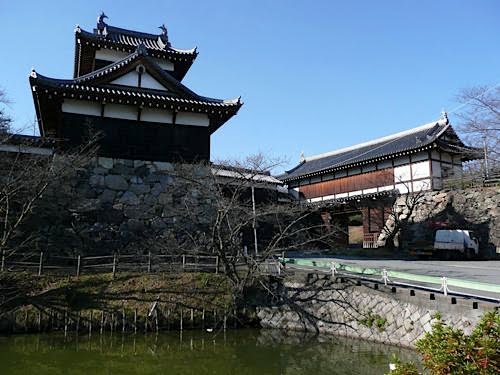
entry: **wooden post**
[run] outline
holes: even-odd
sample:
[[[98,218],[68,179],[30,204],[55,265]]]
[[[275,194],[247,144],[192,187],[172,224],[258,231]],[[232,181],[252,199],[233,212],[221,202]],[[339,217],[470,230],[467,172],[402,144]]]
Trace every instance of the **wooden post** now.
[[[101,324],[100,331],[101,335],[103,333],[104,319],[104,312],[105,311],[101,310]]]
[[[41,276],[42,275],[43,267],[43,252],[40,252],[39,266],[38,271],[38,276]]]
[[[38,331],[41,332],[41,311],[38,311]]]
[[[227,325],[227,314],[225,311],[223,319],[223,327],[224,331],[226,331]]]
[[[79,256],[78,254],[77,260],[77,264],[76,277],[78,278],[80,275],[81,257],[80,254]]]
[[[113,332],[114,318],[114,313],[111,313],[110,328],[111,333]]]
[[[25,332],[29,331],[28,330],[28,310],[25,310],[25,314],[24,321]]]
[[[155,309],[155,321],[156,331],[158,334],[159,329],[158,322],[158,309]]]
[[[184,273],[185,269],[185,265],[186,263],[185,259],[185,255],[182,255],[182,268]]]
[[[93,314],[93,310],[90,311],[89,324],[89,336],[91,335],[92,331]]]
[[[190,313],[190,320],[191,328],[194,328],[194,312],[193,308],[191,308]]]
[[[217,254],[216,258],[215,273],[218,274],[219,268],[219,257]]]
[[[167,330],[170,330],[170,318],[169,320],[171,311],[170,309],[167,309],[167,317],[166,315],[167,323]]]
[[[1,261],[0,272],[3,272],[5,268],[5,250],[2,250]]]
[[[124,334],[125,330],[126,324],[126,319],[125,312],[124,308],[122,308],[122,331]]]
[[[76,326],[75,328],[77,335],[78,335],[80,323],[80,311],[78,311],[77,314]]]
[[[113,256],[113,263],[112,276],[114,280],[116,273],[116,269],[117,257],[115,253]]]
[[[148,263],[147,272],[150,273],[151,271],[151,252],[148,252]]]
[[[181,309],[180,312],[180,331],[183,331],[183,309]]]
[[[233,321],[234,319],[233,324],[234,328],[237,328],[237,310],[235,309],[233,309]]]
[[[206,328],[205,327],[205,308],[203,308],[202,313],[202,329]]]
[[[137,307],[134,311],[134,334],[138,333],[137,332]]]
[[[64,313],[64,333],[65,337],[67,336],[68,324],[67,310],[65,310]]]
[[[144,331],[145,335],[147,333],[148,319],[148,315],[146,312],[145,316]]]

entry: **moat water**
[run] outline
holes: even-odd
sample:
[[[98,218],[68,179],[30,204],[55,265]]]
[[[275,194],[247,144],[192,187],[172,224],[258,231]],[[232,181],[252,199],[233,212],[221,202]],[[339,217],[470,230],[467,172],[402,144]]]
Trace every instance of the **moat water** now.
[[[105,375],[116,374],[124,375],[133,374],[236,374],[240,375],[289,374],[368,374],[373,375],[387,373],[393,353],[406,360],[416,360],[416,353],[392,347],[361,341],[328,336],[312,336],[307,334],[285,333],[277,331],[244,329],[215,332],[191,331],[152,334],[128,334],[80,335],[59,333],[0,336],[0,374],[11,375],[24,374],[50,375],[65,374]]]

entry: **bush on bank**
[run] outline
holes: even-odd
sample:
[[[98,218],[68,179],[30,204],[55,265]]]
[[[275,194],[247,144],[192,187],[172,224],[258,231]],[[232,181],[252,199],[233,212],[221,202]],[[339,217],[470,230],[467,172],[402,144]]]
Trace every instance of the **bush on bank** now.
[[[465,335],[463,331],[446,325],[439,319],[433,326],[432,331],[426,334],[422,339],[417,342],[417,351],[422,355],[422,365],[428,370],[431,375],[456,374],[464,374],[495,375],[500,373],[500,313],[496,310],[486,313],[470,335]],[[396,361],[396,369],[390,372],[390,375],[416,375],[420,374],[414,364],[406,364]]]

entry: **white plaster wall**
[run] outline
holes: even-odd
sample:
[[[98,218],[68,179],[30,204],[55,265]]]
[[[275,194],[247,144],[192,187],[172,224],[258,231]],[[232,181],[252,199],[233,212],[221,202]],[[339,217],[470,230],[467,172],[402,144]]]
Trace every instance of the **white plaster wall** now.
[[[378,191],[381,192],[385,191],[392,190],[394,189],[394,185],[387,185],[389,186],[378,187]]]
[[[115,62],[124,58],[130,54],[125,52],[120,51],[105,49],[100,49],[96,51],[96,53],[95,58],[98,59],[108,61]]]
[[[172,124],[173,120],[173,116],[171,111],[164,110],[153,108],[144,108],[141,112],[141,121],[147,121],[152,122]]]
[[[96,116],[101,116],[101,104],[71,99],[65,99],[62,105],[62,111],[68,113],[82,114]]]
[[[135,70],[125,74],[110,82],[110,83],[120,85],[130,86],[134,87],[138,87],[138,74]]]
[[[394,181],[397,182],[409,181],[411,178],[411,172],[410,165],[405,165],[403,166],[395,167],[394,170]]]
[[[414,163],[412,165],[412,178],[415,179],[419,179],[427,177],[430,177],[430,165],[429,161],[424,161],[420,162]]]
[[[363,194],[368,194],[375,193],[377,192],[377,188],[372,188],[368,189],[364,189],[363,191]]]
[[[137,107],[117,104],[106,104],[104,110],[104,117],[124,119],[137,120],[137,116],[138,112]]]
[[[209,126],[210,122],[207,114],[203,114],[184,112],[179,112],[177,115],[176,120],[176,124],[190,125],[203,126]]]
[[[395,185],[395,189],[398,190],[401,194],[405,194],[410,192],[411,190],[411,183],[408,183],[404,184],[397,184]]]
[[[362,190],[360,190],[351,192],[348,193],[349,197],[354,196],[362,195],[363,191],[362,193]]]
[[[431,180],[429,179],[423,179],[425,180],[414,181],[413,184],[413,191],[416,192],[427,190],[429,190],[431,187]]]
[[[141,82],[141,87],[144,88],[155,89],[157,90],[168,91],[164,86],[155,79],[149,74],[146,72],[142,75]]]

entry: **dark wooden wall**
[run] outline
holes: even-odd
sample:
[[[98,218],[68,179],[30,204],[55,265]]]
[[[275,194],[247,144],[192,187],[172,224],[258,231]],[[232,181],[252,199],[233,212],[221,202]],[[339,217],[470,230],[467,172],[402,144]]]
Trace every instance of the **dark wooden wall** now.
[[[90,131],[101,134],[99,155],[108,157],[128,159],[160,161],[184,161],[189,162],[210,160],[210,136],[208,127],[177,125],[98,117],[75,114],[63,113],[61,136],[69,141],[70,146],[79,145]]]
[[[372,188],[385,186],[394,184],[394,175],[393,168],[388,168],[383,170],[370,172],[357,175],[340,178],[333,180],[315,183],[310,185],[300,186],[300,192],[307,199],[324,196]]]

